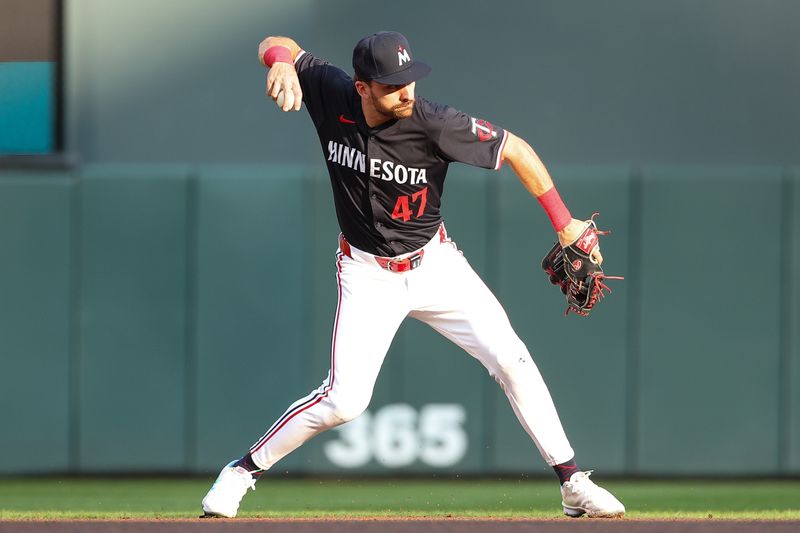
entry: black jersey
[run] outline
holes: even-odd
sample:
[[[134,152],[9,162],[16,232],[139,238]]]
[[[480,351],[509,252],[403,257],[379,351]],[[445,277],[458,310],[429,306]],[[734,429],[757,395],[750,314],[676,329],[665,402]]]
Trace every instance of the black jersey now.
[[[440,204],[449,162],[460,162],[484,168],[500,169],[507,132],[488,122],[420,97],[416,97],[413,114],[409,118],[389,121],[374,128],[367,126],[361,106],[361,100],[349,75],[342,70],[302,50],[295,61],[305,103],[319,136],[331,180],[337,217],[342,233],[353,246],[376,255],[392,257],[419,249],[433,237],[441,223]]]

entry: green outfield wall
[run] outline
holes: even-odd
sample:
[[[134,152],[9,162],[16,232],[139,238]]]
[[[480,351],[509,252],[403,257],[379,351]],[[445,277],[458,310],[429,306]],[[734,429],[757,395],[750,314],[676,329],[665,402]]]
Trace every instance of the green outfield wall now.
[[[212,472],[247,449],[290,403],[317,387],[327,374],[336,292],[334,258],[337,230],[325,169],[311,166],[89,165],[71,172],[0,171],[0,420],[0,473]],[[607,474],[800,474],[800,174],[796,169],[772,167],[667,167],[555,166],[551,170],[574,213],[600,211],[599,224],[614,231],[602,242],[608,272],[626,276],[590,318],[563,317],[564,299],[542,276],[537,263],[554,239],[545,216],[509,170],[496,173],[459,166],[451,168],[444,201],[448,231],[500,299],[544,374],[581,464]],[[478,363],[425,326],[408,319],[394,341],[367,413],[352,423],[316,438],[274,468],[287,473],[459,473],[546,474],[548,469],[517,422],[498,386]]]

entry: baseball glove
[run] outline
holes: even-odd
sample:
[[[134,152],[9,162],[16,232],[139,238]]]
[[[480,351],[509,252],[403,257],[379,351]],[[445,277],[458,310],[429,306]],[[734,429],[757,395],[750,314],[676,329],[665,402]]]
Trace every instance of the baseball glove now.
[[[587,222],[587,226],[578,238],[567,246],[562,246],[558,241],[542,260],[542,267],[552,284],[558,286],[566,297],[568,305],[565,316],[572,312],[587,317],[597,302],[605,296],[604,291],[611,292],[610,288],[603,282],[607,279],[623,279],[622,277],[605,275],[601,266],[592,259],[591,253],[599,244],[599,235],[607,234],[607,231],[599,231],[594,221],[595,214]]]

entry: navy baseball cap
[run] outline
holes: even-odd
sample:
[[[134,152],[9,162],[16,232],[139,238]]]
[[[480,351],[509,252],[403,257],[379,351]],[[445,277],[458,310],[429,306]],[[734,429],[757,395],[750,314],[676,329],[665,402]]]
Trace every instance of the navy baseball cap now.
[[[353,52],[353,67],[357,76],[362,79],[375,81],[389,85],[405,85],[422,78],[431,72],[431,67],[421,62],[414,60],[407,39],[399,32],[382,31],[363,38],[356,45]]]

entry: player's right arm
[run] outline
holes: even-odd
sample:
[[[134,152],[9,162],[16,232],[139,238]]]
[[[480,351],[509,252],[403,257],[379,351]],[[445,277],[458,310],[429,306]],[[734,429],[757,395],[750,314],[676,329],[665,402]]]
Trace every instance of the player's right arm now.
[[[292,110],[300,111],[302,102],[302,90],[295,67],[294,62],[301,50],[300,46],[291,38],[278,36],[269,36],[260,43],[258,49],[259,62],[268,67],[267,61],[275,54],[280,58],[272,64],[267,78],[266,89],[266,95],[275,101],[282,90],[287,94],[291,93],[293,98],[286,97],[281,111],[287,112]],[[288,50],[288,55],[284,53],[273,54],[277,50],[273,47],[282,47]],[[292,62],[285,62],[289,58]]]

